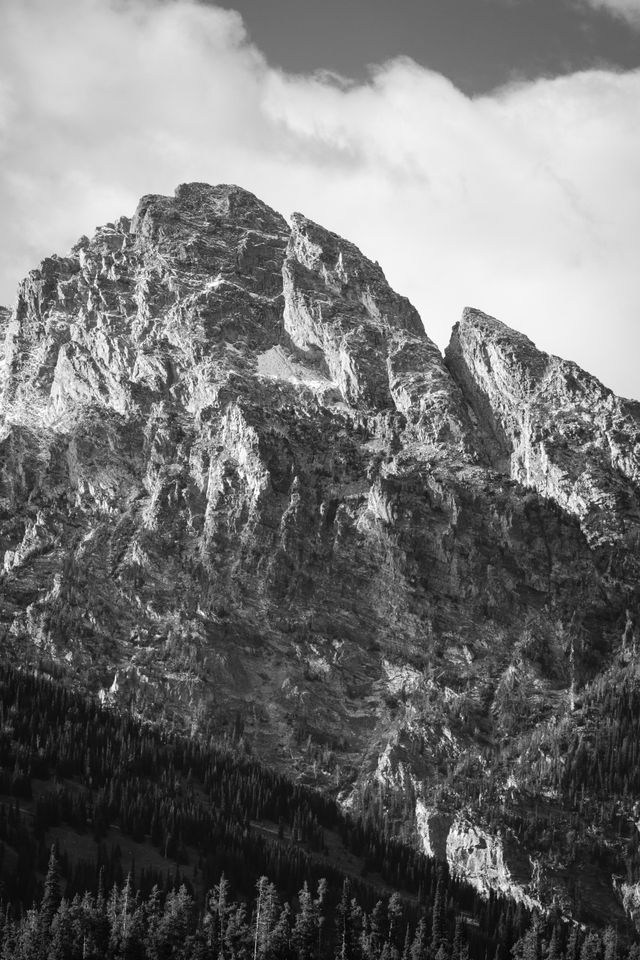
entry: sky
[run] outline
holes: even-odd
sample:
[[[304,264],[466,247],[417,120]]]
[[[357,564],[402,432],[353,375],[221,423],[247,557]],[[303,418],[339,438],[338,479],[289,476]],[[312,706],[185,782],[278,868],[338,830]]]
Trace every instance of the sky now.
[[[143,193],[172,193],[179,182],[238,182],[287,216],[296,209],[356,243],[368,256],[379,261],[392,285],[416,304],[429,335],[443,348],[465,305],[476,306],[527,334],[543,349],[574,360],[620,394],[640,399],[640,239],[640,0],[393,0],[239,0],[226,7],[201,0],[0,0],[0,303],[12,304],[18,281],[47,254],[66,252],[79,236],[133,209]]]

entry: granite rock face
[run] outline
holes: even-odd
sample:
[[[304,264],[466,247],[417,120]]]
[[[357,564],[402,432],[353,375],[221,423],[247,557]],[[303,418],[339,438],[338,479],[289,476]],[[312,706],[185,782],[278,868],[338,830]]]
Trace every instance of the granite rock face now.
[[[539,352],[529,339],[479,311],[467,309],[454,331],[445,357],[486,437],[485,444],[495,468],[556,503],[578,520],[588,542],[595,545],[627,545],[631,561],[639,556],[640,537],[640,404],[619,398],[574,364]]]
[[[517,881],[523,897],[534,896],[502,843],[492,847],[481,824],[470,828],[462,789],[443,802],[439,784],[463,782],[489,742],[506,742],[553,714],[571,709],[571,692],[629,643],[637,622],[640,515],[640,419],[638,405],[620,399],[574,365],[542,354],[525,338],[475,310],[466,312],[443,359],[410,302],[390,289],[381,270],[349,243],[296,213],[290,223],[240,187],[186,184],[172,197],[144,196],[134,214],[81,239],[67,257],[49,257],[22,282],[11,316],[0,315],[5,334],[0,380],[0,642],[5,653],[24,662],[61,663],[75,683],[148,716],[165,718],[197,733],[234,734],[255,754],[322,788],[338,790],[347,805],[366,805],[376,791],[419,840],[436,810],[440,848],[461,871],[466,859],[496,887]],[[468,853],[483,842],[492,856]]]

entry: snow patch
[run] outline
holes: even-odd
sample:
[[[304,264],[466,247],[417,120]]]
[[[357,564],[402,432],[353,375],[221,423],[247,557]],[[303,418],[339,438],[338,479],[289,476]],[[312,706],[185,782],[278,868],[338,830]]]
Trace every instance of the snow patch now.
[[[257,366],[258,374],[262,376],[286,381],[290,383],[303,385],[318,390],[336,389],[336,384],[320,371],[313,367],[305,364],[290,355],[280,346],[275,346],[257,356]]]

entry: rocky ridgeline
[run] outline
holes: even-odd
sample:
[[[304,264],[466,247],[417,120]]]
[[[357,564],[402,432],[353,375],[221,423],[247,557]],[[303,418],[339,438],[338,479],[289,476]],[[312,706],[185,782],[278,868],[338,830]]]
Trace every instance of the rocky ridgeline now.
[[[318,786],[340,790],[346,804],[374,803],[403,819],[419,841],[485,888],[492,884],[531,901],[571,903],[561,875],[543,867],[510,833],[485,826],[477,785],[490,769],[490,749],[571,710],[574,690],[633,642],[638,606],[640,507],[640,424],[638,406],[618,398],[578,367],[539,352],[529,340],[479,312],[466,310],[443,359],[410,303],[390,289],[381,270],[350,244],[296,213],[290,223],[237,186],[179,186],[174,197],[145,196],[134,214],[81,239],[67,257],[49,257],[22,282],[11,316],[0,315],[5,336],[0,401],[0,556],[4,561],[0,610],[2,649],[21,662],[59,661],[78,684],[152,717],[161,716],[201,733],[232,731],[253,753]],[[518,771],[501,769],[494,787],[512,797]]]
[[[528,338],[478,311],[466,310],[460,323],[456,325],[446,354],[447,364],[459,383],[485,437],[485,446],[496,469],[508,473],[522,485],[534,489],[577,518],[590,544],[625,544],[629,549],[631,562],[638,557],[640,543],[640,405],[617,397],[575,364],[539,352]]]

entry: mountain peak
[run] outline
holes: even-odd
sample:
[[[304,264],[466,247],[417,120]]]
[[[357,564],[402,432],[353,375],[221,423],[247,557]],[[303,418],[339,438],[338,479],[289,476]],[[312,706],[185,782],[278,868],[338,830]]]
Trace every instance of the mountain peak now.
[[[478,310],[467,308],[454,330],[445,354],[447,365],[460,386],[485,438],[485,445],[493,465],[527,487],[533,487],[579,519],[586,534],[594,543],[616,542],[623,536],[631,546],[640,535],[640,431],[627,403],[621,400],[592,376],[573,363],[541,352],[528,337]]]
[[[139,202],[134,222],[139,218],[139,213],[145,211],[150,206],[157,205],[162,209],[189,211],[203,220],[208,215],[217,221],[224,218],[232,219],[239,225],[246,223],[254,227],[264,217],[275,220],[286,229],[284,218],[249,191],[235,184],[222,184],[212,185],[200,182],[181,183],[175,190],[173,197],[158,195],[144,195]]]
[[[134,216],[103,226],[64,257],[50,257],[22,283],[5,344],[0,454],[0,634],[6,658],[41,664],[48,657],[79,686],[95,692],[124,676],[112,694],[144,716],[162,716],[204,734],[220,735],[234,715],[252,753],[342,797],[353,806],[372,796],[401,814],[415,841],[448,857],[451,868],[524,898],[544,898],[528,857],[510,839],[506,797],[530,774],[511,758],[557,714],[569,725],[575,688],[635,649],[632,637],[640,615],[638,543],[640,539],[640,425],[628,406],[574,365],[540,352],[529,339],[477,310],[466,309],[443,359],[408,300],[390,288],[380,267],[351,243],[296,213],[290,223],[252,194],[235,185],[181,184],[173,197],[144,196]],[[469,784],[493,791],[484,826],[469,825]],[[534,853],[553,890],[566,887],[566,874],[543,852]]]
[[[517,364],[520,370],[521,385],[523,386],[527,377],[531,380],[537,380],[544,375],[548,360],[548,356],[537,348],[533,342],[526,335],[478,309],[470,307],[465,307],[461,320],[454,328],[448,349],[449,353],[454,353],[464,343],[466,349],[481,349],[486,357],[494,351],[507,355]]]

